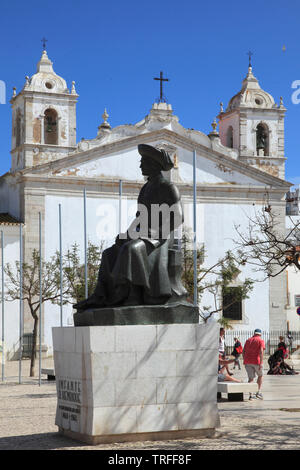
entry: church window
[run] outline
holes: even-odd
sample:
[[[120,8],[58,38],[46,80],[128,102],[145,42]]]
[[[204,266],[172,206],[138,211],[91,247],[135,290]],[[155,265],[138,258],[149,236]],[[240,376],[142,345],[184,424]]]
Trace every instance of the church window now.
[[[222,296],[223,308],[223,317],[227,319],[231,320],[242,321],[242,301],[239,294],[239,287],[229,287],[224,291]]]
[[[263,123],[259,123],[256,129],[256,141],[257,155],[263,154],[264,156],[269,155],[269,131],[267,126]]]
[[[54,88],[53,87],[52,83],[48,82],[45,83],[46,88],[50,89]]]
[[[58,119],[57,112],[53,109],[48,109],[45,111],[44,118],[44,143],[47,144],[54,145],[58,145]]]
[[[233,148],[233,130],[232,126],[229,126],[229,127],[227,131],[227,147]]]
[[[19,147],[21,143],[21,115],[19,110],[17,113],[15,128],[15,130],[16,142],[15,147]]]

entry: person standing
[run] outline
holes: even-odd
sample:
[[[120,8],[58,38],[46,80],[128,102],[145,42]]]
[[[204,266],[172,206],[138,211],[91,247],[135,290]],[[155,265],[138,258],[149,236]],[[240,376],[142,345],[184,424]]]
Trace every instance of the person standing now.
[[[261,391],[263,380],[263,353],[265,349],[265,345],[264,341],[261,337],[261,333],[262,333],[260,329],[255,329],[254,335],[246,340],[243,351],[243,358],[245,367],[248,377],[248,383],[252,383],[256,375],[257,375],[258,392],[255,394],[250,393],[249,399],[259,398],[260,399],[264,399]]]
[[[289,355],[293,352],[292,349],[293,337],[291,333],[291,332],[288,331],[286,338],[287,341],[286,342],[287,345],[289,350]]]
[[[233,370],[237,366],[240,371],[241,369],[241,364],[240,366],[239,358],[242,353],[243,349],[241,343],[237,337],[235,337],[234,340],[235,341],[234,346],[232,353],[232,357],[233,355],[235,358]]]
[[[220,329],[219,336],[219,355],[223,358],[221,359],[225,359],[225,329],[221,327]]]
[[[219,340],[219,359],[224,360],[226,360],[225,345],[225,330],[222,326],[220,329]],[[227,364],[223,367],[225,367],[228,374],[228,375],[232,376],[233,374],[229,371],[228,364]]]

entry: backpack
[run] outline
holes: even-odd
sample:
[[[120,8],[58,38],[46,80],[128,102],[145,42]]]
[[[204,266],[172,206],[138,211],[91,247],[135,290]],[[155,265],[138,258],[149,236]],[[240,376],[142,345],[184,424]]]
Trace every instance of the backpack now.
[[[241,345],[237,347],[236,350],[238,354],[241,354],[243,352],[243,348],[242,345]]]

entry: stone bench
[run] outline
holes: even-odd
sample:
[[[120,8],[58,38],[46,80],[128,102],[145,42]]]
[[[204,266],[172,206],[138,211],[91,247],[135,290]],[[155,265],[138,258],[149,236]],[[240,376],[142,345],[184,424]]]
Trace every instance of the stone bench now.
[[[248,393],[252,392],[255,393],[259,390],[256,382],[250,383],[227,382],[218,382],[217,389],[217,397],[220,398],[222,393],[226,393],[229,401],[244,401],[244,393]]]
[[[43,375],[47,375],[47,380],[55,380],[55,374],[54,369],[50,369],[42,368],[41,370],[41,374]]]

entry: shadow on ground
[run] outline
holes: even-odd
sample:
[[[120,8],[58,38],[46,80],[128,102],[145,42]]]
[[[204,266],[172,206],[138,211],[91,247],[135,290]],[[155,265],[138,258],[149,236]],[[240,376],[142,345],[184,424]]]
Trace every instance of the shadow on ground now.
[[[57,433],[42,433],[38,434],[34,434],[15,436],[11,436],[3,438],[0,438],[0,450],[53,450],[58,449],[82,447],[82,443],[72,440],[62,436]]]
[[[219,428],[214,437],[206,439],[188,439],[161,441],[149,441],[124,443],[104,444],[95,446],[91,446],[62,436],[58,433],[46,433],[16,436],[6,437],[0,439],[0,450],[92,450],[167,450],[172,451],[179,450],[231,450],[235,449],[244,450],[300,450],[300,431],[299,426],[289,425],[275,427],[273,423],[260,423],[258,419],[257,424],[240,423],[240,427],[229,429],[227,427]]]

